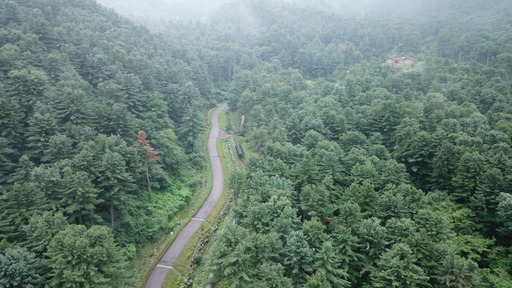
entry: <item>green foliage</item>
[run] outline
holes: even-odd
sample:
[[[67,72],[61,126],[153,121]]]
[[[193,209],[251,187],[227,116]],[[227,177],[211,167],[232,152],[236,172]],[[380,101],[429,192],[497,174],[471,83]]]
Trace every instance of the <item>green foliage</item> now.
[[[13,70],[9,72],[7,76],[9,80],[9,88],[8,95],[20,103],[21,106],[25,108],[27,115],[31,113],[35,103],[42,98],[44,93],[48,87],[46,74],[42,71],[32,67],[21,70]]]
[[[187,156],[184,151],[180,144],[177,137],[172,129],[165,129],[158,132],[155,137],[151,142],[154,146],[160,153],[159,155],[163,165],[167,169],[169,169],[172,175],[179,176],[183,174],[187,169]]]
[[[106,151],[102,158],[101,165],[98,172],[100,173],[99,181],[99,185],[105,192],[103,195],[105,202],[110,203],[110,217],[111,227],[114,228],[114,209],[115,211],[114,205],[122,205],[127,199],[127,194],[134,189],[133,180],[127,172],[126,162],[120,153]]]
[[[511,216],[512,210],[511,211],[512,205],[512,195],[508,193],[501,193],[498,199],[499,199],[498,212],[499,218],[503,225],[504,226],[500,227],[500,232],[504,234],[505,235],[510,235],[512,231],[512,224],[510,220],[512,215]]]
[[[333,209],[331,205],[330,196],[329,192],[325,188],[314,185],[306,185],[302,190],[300,194],[301,209],[302,209],[304,215],[309,218],[313,217],[321,219],[324,219],[332,217],[332,211]]]
[[[377,268],[371,273],[372,283],[372,287],[430,287],[432,286],[428,283],[429,277],[425,275],[424,271],[415,264],[416,260],[410,248],[405,244],[400,243],[395,245],[390,249],[385,252],[377,262]]]
[[[4,254],[0,254],[0,287],[42,287],[45,281],[42,276],[43,272],[43,267],[39,258],[33,253],[21,248],[19,248],[6,250]]]
[[[31,217],[44,211],[48,208],[48,201],[40,189],[33,183],[26,183],[20,184],[16,183],[8,190],[1,195],[0,208],[0,235],[1,238],[5,238],[11,241],[19,240],[21,238],[19,233],[24,224],[25,226]]]
[[[305,282],[305,275],[313,271],[313,261],[314,251],[309,245],[306,238],[301,231],[294,231],[289,235],[287,236],[286,241],[283,248],[284,256],[284,260],[283,262],[287,271],[287,275],[291,276],[290,278],[297,284],[301,284]]]
[[[240,197],[240,195],[244,189],[246,184],[245,174],[239,170],[235,170],[230,172],[229,177],[228,187],[232,190],[235,198],[235,205],[238,206],[238,200]]]
[[[23,243],[26,248],[35,253],[42,254],[47,251],[48,246],[55,235],[62,230],[64,230],[68,224],[67,219],[59,212],[55,213],[45,212],[41,215],[35,215],[31,217],[28,224],[23,227],[23,230],[26,236],[26,241]]]
[[[377,198],[377,193],[374,187],[371,182],[367,180],[360,184],[356,183],[352,183],[344,192],[341,199],[342,202],[346,202],[350,201],[357,204],[361,210],[361,212],[367,215],[371,215],[373,212],[376,204]]]
[[[481,284],[478,271],[478,265],[472,261],[453,254],[447,255],[442,264],[442,267],[439,272],[441,285],[445,287],[455,288],[470,287],[481,287]]]
[[[200,108],[206,107],[208,88],[203,85],[208,79],[207,73],[193,73],[190,69],[204,67],[197,56],[178,53],[179,48],[167,40],[90,1],[52,1],[5,1],[0,4],[0,186],[0,239],[2,252],[16,244],[21,245],[42,259],[56,235],[67,227],[68,223],[88,225],[115,225],[115,241],[122,244],[126,255],[132,258],[139,246],[156,238],[164,228],[169,228],[168,219],[182,208],[189,198],[193,173],[186,147],[174,133],[174,122],[185,118],[185,112],[180,101],[192,95],[196,104],[187,112],[200,113]],[[148,170],[154,192],[146,194],[144,160],[136,146],[137,130],[147,130],[156,149],[161,150],[162,166],[154,165]],[[128,282],[122,281],[114,285],[97,277],[95,287],[125,287]],[[178,101],[170,85],[185,86]],[[64,271],[63,266],[51,268],[53,275],[61,275]],[[43,261],[43,270],[47,272],[53,262]],[[65,286],[59,282],[51,282],[50,286]],[[96,243],[84,243],[90,250]]]
[[[162,34],[156,35],[92,1],[50,1],[0,1],[0,228],[1,252],[18,242],[41,258],[51,256],[60,261],[43,261],[50,286],[60,286],[65,276],[74,277],[76,287],[90,281],[92,286],[126,286],[126,282],[113,283],[85,271],[102,266],[98,263],[65,275],[69,268],[57,254],[58,245],[76,239],[85,254],[95,254],[92,239],[101,234],[113,251],[118,251],[107,232],[67,226],[67,222],[90,225],[110,223],[125,256],[132,257],[138,245],[157,238],[161,230],[171,225],[167,220],[189,200],[194,168],[203,166],[198,139],[204,130],[204,112],[216,102],[228,99],[234,113],[245,115],[244,132],[249,145],[247,174],[233,174],[229,185],[236,195],[235,225],[221,234],[215,258],[215,280],[234,287],[338,287],[342,286],[365,287],[510,287],[510,212],[512,120],[510,3],[501,0],[489,5],[480,0],[462,2],[416,1],[409,3],[373,3],[362,16],[349,5],[333,5],[323,9],[300,1],[292,4],[279,1],[239,1],[223,6],[204,23],[168,22],[157,27]],[[143,130],[162,158],[148,169],[135,141],[139,130]],[[386,57],[416,57],[417,63],[409,67],[382,64]],[[382,16],[374,11],[409,11],[409,15]]]
[[[95,218],[98,218],[94,213],[96,206],[103,201],[98,198],[99,190],[95,188],[87,172],[79,172],[73,173],[71,168],[67,167],[63,169],[63,182],[64,190],[62,194],[63,197],[61,201],[63,207],[67,207],[63,210],[69,216],[68,218],[71,223],[81,224],[85,223],[84,218],[86,217],[90,223],[94,223]]]
[[[475,193],[477,187],[477,183],[480,179],[482,177],[485,158],[477,152],[467,153],[462,156],[458,163],[459,163],[455,170],[456,176],[452,180],[455,189],[454,194],[454,198],[459,202],[465,202],[471,196]]]
[[[314,267],[316,270],[315,274],[310,278],[308,279],[308,283],[306,283],[305,287],[322,287],[349,287],[351,283],[347,281],[348,275],[346,271],[343,268],[339,267],[341,262],[336,250],[335,250],[330,241],[323,242],[323,244],[319,252],[315,256],[315,263]]]
[[[83,286],[106,287],[116,287],[128,285],[128,275],[126,269],[126,263],[120,249],[116,245],[111,231],[108,227],[102,226],[93,226],[88,229],[80,225],[69,225],[67,228],[59,232],[51,241],[45,254],[48,258],[45,262],[50,271],[47,275],[49,285],[54,286],[83,287]]]
[[[189,106],[185,106],[183,115],[181,119],[179,119],[179,125],[177,131],[183,141],[188,149],[193,152],[197,152],[196,147],[198,138],[200,134],[204,129],[204,117],[200,107],[197,102],[193,102]]]

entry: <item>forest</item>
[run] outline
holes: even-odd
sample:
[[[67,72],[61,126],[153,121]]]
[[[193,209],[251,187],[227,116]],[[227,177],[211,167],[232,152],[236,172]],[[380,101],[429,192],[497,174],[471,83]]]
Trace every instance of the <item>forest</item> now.
[[[227,184],[233,195],[226,221],[216,233],[211,258],[212,285],[227,287],[512,287],[512,17],[512,4],[505,0],[427,1],[354,4],[350,1],[321,1],[314,5],[307,1],[222,1],[205,21],[129,18],[90,0],[2,0],[0,8],[0,287],[135,287],[129,264],[143,245],[156,241],[172,224],[170,220],[190,202],[201,183],[197,175],[207,165],[201,138],[207,129],[206,111],[227,100],[231,115],[245,115],[244,136],[240,136],[247,154],[247,172],[232,171]],[[386,57],[412,57],[415,64],[385,64]],[[189,285],[201,288],[198,278]]]

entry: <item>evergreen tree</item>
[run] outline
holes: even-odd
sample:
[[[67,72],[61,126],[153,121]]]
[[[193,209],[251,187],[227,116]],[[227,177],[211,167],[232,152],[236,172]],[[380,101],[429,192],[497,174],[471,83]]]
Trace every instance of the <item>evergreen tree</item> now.
[[[507,237],[512,234],[512,223],[511,219],[512,215],[512,194],[506,193],[500,193],[500,195],[498,199],[499,200],[498,211],[498,215],[500,220],[503,226],[499,228],[499,232],[503,235]]]
[[[6,250],[4,254],[0,254],[0,287],[43,287],[44,279],[42,276],[43,272],[43,267],[39,258],[33,253],[21,248],[19,248]]]
[[[22,245],[32,252],[39,254],[42,254],[47,251],[47,248],[55,235],[62,230],[64,230],[68,223],[66,219],[61,212],[52,213],[47,211],[39,215],[37,214],[31,217],[27,225],[22,228],[25,234],[26,240]]]
[[[306,185],[302,190],[300,194],[301,209],[302,209],[304,218],[308,218],[315,217],[320,219],[324,219],[332,217],[332,213],[333,209],[331,204],[331,199],[329,191],[321,186],[313,185]]]
[[[152,141],[152,142],[156,149],[160,152],[159,156],[164,167],[170,171],[172,175],[179,177],[187,168],[188,163],[187,160],[187,156],[182,146],[177,137],[172,129],[165,129],[158,132],[156,136]]]
[[[59,232],[52,240],[45,255],[49,258],[43,262],[51,269],[46,275],[49,285],[56,287],[125,287],[129,285],[126,268],[126,263],[119,248],[115,243],[111,230],[107,227],[103,226],[94,226],[88,229],[80,225],[69,225],[67,228]]]
[[[18,102],[19,105],[25,109],[25,117],[32,113],[34,105],[37,101],[42,99],[44,93],[48,88],[47,77],[44,72],[33,67],[24,69],[11,71],[8,75],[9,83],[9,88],[8,95]]]
[[[120,206],[126,202],[127,200],[128,193],[136,189],[132,183],[134,181],[126,171],[126,163],[123,157],[118,153],[107,150],[104,154],[98,171],[100,175],[99,180],[98,178],[99,185],[104,191],[103,195],[105,202],[109,203],[110,224],[112,229],[114,228],[115,212],[115,206]]]
[[[482,283],[480,282],[478,265],[474,262],[470,260],[466,259],[454,254],[448,254],[443,261],[442,265],[439,272],[439,279],[443,287],[452,288],[460,288],[464,287],[473,288],[481,287]]]
[[[455,171],[456,174],[452,181],[455,190],[453,194],[456,201],[460,203],[467,203],[470,198],[476,192],[477,186],[484,172],[485,164],[485,158],[477,152],[470,153],[468,152],[463,155],[459,161]]]
[[[350,283],[346,280],[349,276],[346,271],[340,267],[340,257],[330,241],[323,242],[323,244],[319,252],[315,257],[315,266],[316,272],[312,277],[308,277],[308,281],[304,287],[350,287]]]
[[[415,265],[416,260],[410,248],[405,244],[400,243],[395,245],[384,253],[377,262],[377,268],[371,273],[372,287],[380,287],[384,288],[397,287],[403,288],[424,287],[432,287],[428,282],[429,278],[420,267]]]
[[[48,208],[48,202],[42,191],[34,183],[26,182],[22,184],[15,183],[10,189],[0,195],[0,238],[5,238],[9,240],[21,240],[21,228],[26,225],[31,217],[44,211]]]
[[[61,123],[71,123],[75,125],[88,124],[91,122],[91,112],[90,97],[83,89],[78,81],[60,81],[57,85],[57,89],[51,92],[52,101],[56,111],[55,112]]]
[[[62,134],[56,134],[58,135],[51,136],[48,140],[48,142],[43,152],[44,155],[40,158],[42,162],[51,163],[59,161],[59,160],[68,159],[72,157],[74,153],[73,144],[73,140]]]
[[[15,150],[9,147],[8,142],[5,138],[0,137],[0,184],[5,183],[7,183],[9,179],[7,176],[12,172],[14,166],[15,166],[12,160],[14,153],[15,155]]]
[[[179,124],[177,130],[180,137],[185,144],[189,151],[197,152],[196,146],[198,138],[200,134],[204,129],[204,117],[200,108],[200,104],[196,102],[192,102],[190,106],[186,106],[183,111],[179,120]]]
[[[250,285],[247,287],[262,288],[270,287],[275,288],[290,288],[294,287],[291,279],[284,276],[284,268],[279,264],[269,262],[265,262],[258,267],[258,279],[256,280]]]
[[[20,148],[21,145],[22,135],[25,131],[25,129],[23,126],[24,111],[14,100],[3,97],[0,93],[0,136],[6,139],[10,145],[11,148]]]
[[[29,118],[28,123],[29,125],[27,133],[27,142],[26,146],[31,149],[29,150],[30,154],[28,155],[38,162],[44,156],[44,152],[47,148],[50,137],[56,135],[60,129],[59,130],[58,122],[54,115],[53,116],[54,111],[45,105],[40,104],[36,104],[34,108],[34,113]]]
[[[15,173],[9,178],[10,182],[15,183],[20,183],[28,182],[31,178],[32,170],[34,169],[35,165],[30,161],[28,156],[24,155],[19,159],[17,167],[15,170]]]
[[[62,195],[62,199],[60,203],[63,210],[68,216],[69,221],[72,223],[83,224],[84,217],[86,217],[93,225],[97,216],[93,213],[97,210],[97,205],[103,201],[98,198],[99,190],[95,188],[90,179],[88,173],[80,171],[74,173],[70,167],[66,167],[63,171],[63,185],[64,189]]]
[[[301,231],[293,231],[287,236],[285,244],[283,248],[284,255],[283,262],[287,271],[286,275],[291,276],[295,285],[302,285],[306,280],[306,276],[313,271],[313,263],[314,250],[309,245],[306,238]]]

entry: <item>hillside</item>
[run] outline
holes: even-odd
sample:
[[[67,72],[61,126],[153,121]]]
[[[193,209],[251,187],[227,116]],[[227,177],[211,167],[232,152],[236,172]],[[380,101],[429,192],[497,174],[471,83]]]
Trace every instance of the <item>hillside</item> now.
[[[228,133],[244,115],[244,136],[237,136],[247,155],[247,172],[226,171],[227,186],[235,196],[220,227],[190,266],[200,272],[186,276],[191,287],[204,287],[207,282],[223,287],[512,287],[512,225],[510,211],[512,203],[512,35],[511,4],[506,0],[438,1],[262,1],[214,1],[181,18],[166,13],[162,1],[109,1],[113,5],[127,5],[133,9],[123,17],[91,0],[0,1],[0,286],[18,285],[9,270],[24,276],[22,286],[61,286],[124,287],[134,284],[126,264],[144,244],[155,241],[174,224],[169,220],[189,202],[200,181],[195,173],[205,165],[200,136],[204,129],[205,110],[226,100],[229,104]],[[399,68],[383,62],[388,57],[412,57],[417,63]],[[194,11],[194,2],[173,1],[166,9]],[[147,28],[132,22],[127,16],[147,24]]]
[[[125,286],[131,274],[124,264],[135,255],[136,248],[159,237],[162,230],[170,226],[168,219],[184,207],[196,185],[194,167],[202,167],[202,152],[194,148],[204,126],[202,112],[207,106],[208,79],[197,67],[202,65],[197,59],[180,51],[173,44],[92,1],[20,1],[0,1],[0,157],[0,286],[12,287],[10,281],[19,281],[39,287],[44,282],[54,287],[65,284],[101,287]],[[27,277],[15,280],[12,270]],[[26,260],[29,265],[13,266]]]

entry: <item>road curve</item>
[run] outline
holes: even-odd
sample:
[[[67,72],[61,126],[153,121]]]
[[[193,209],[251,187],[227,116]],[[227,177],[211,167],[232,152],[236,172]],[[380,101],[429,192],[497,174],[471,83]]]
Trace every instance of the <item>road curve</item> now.
[[[202,225],[206,218],[213,208],[222,193],[224,176],[221,163],[217,149],[217,140],[223,133],[219,127],[218,114],[228,106],[226,104],[222,104],[211,113],[211,122],[212,126],[208,141],[208,146],[213,174],[213,184],[211,192],[206,200],[199,210],[186,226],[180,232],[152,272],[145,285],[146,288],[161,288],[168,272],[171,270],[177,258],[186,245],[189,240],[198,228]]]

